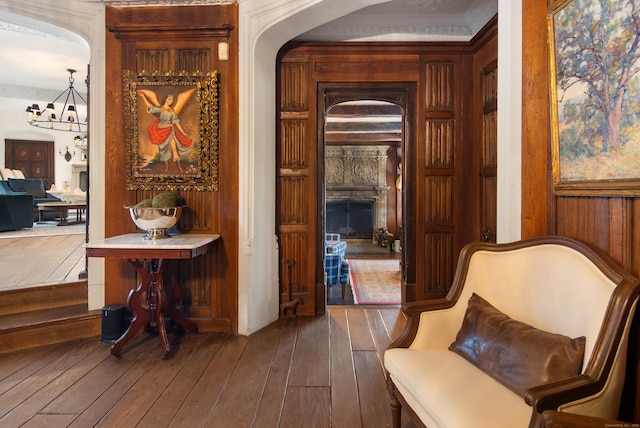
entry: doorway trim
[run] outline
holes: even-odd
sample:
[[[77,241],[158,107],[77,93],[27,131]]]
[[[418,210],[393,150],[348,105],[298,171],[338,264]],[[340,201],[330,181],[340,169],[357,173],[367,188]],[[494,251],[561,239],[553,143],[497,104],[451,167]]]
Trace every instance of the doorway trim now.
[[[403,114],[403,127],[401,147],[402,177],[403,184],[401,194],[402,202],[401,241],[403,245],[401,256],[401,277],[402,303],[405,303],[407,281],[411,281],[411,277],[415,278],[415,269],[412,261],[415,257],[415,241],[407,231],[415,229],[412,201],[416,198],[411,196],[415,191],[413,184],[415,174],[414,169],[415,149],[417,84],[413,82],[318,82],[316,97],[317,109],[317,145],[316,149],[317,163],[317,206],[322,208],[318,213],[316,236],[316,259],[322,262],[317,263],[316,280],[319,289],[316,290],[317,313],[326,313],[327,299],[326,284],[324,280],[324,236],[326,224],[325,213],[326,195],[325,172],[325,121],[327,113],[333,106],[342,102],[364,100],[376,100],[389,102],[401,107]]]

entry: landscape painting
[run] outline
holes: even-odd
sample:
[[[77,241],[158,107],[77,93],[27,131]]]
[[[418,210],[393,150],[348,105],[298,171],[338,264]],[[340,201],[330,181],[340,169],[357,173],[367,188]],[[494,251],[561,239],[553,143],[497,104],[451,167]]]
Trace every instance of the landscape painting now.
[[[548,23],[550,47],[551,95],[551,108],[554,186],[556,193],[582,195],[640,195],[640,62],[640,0],[566,0],[558,2],[550,9]]]

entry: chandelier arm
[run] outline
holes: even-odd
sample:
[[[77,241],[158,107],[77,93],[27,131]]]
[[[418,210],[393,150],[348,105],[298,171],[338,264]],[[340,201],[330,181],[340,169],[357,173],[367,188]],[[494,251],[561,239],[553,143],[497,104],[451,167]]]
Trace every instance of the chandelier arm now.
[[[66,94],[66,96],[62,110],[57,118],[55,115],[55,108],[49,113],[47,118],[45,119],[42,111],[38,108],[36,104],[27,108],[28,118],[28,124],[38,127],[42,124],[46,124],[49,129],[53,130],[68,131],[75,132],[73,124],[77,123],[77,132],[86,133],[87,122],[83,124],[80,120],[77,104],[76,95],[88,107],[87,103],[83,96],[74,88],[74,82],[73,73],[77,70],[67,69],[69,73],[69,87],[58,95],[52,102],[46,105],[53,105]],[[68,112],[67,107],[71,108],[73,105],[73,113]],[[68,103],[71,96],[72,104]],[[71,119],[65,120],[65,118],[71,116]],[[32,106],[37,108],[32,110]],[[66,126],[63,129],[62,125]],[[63,115],[68,114],[68,116]]]
[[[72,88],[73,92],[79,97],[82,102],[86,105],[87,103],[86,101],[78,91],[74,88]],[[75,97],[74,100],[75,102]]]

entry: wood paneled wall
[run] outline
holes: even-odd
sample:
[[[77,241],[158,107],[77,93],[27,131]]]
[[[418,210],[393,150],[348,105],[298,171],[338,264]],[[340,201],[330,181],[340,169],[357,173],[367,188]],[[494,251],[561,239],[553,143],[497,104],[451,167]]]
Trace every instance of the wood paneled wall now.
[[[324,309],[322,256],[324,240],[321,221],[323,183],[321,174],[324,149],[321,134],[323,108],[330,102],[325,99],[328,90],[363,91],[382,88],[406,102],[407,116],[405,139],[401,150],[404,173],[403,189],[405,193],[403,251],[403,287],[407,301],[444,295],[450,286],[460,249],[465,243],[480,239],[480,183],[478,178],[484,137],[482,115],[472,120],[475,111],[483,112],[483,100],[474,89],[483,85],[480,71],[497,58],[497,22],[495,18],[472,43],[350,43],[346,44],[292,43],[282,48],[278,60],[278,149],[277,230],[280,241],[280,259],[290,261],[292,272],[281,268],[281,284],[288,284],[291,276],[293,298],[302,298],[304,304],[298,307],[298,314],[312,314]]]
[[[184,233],[217,233],[221,236],[210,253],[198,258],[179,262],[180,281],[189,299],[187,311],[203,330],[237,331],[238,209],[238,64],[237,4],[208,6],[123,8],[107,7],[106,24],[108,29],[106,44],[108,55],[106,71],[107,80],[105,184],[106,188],[105,237],[137,231],[123,207],[153,196],[160,191],[127,190],[126,174],[127,156],[127,143],[125,133],[125,106],[123,89],[123,70],[154,72],[202,72],[217,71],[219,76],[219,144],[218,156],[219,191],[180,190],[188,205],[179,223],[179,229]],[[107,259],[106,264],[106,304],[125,303],[129,289],[136,286],[135,271],[122,260]],[[218,42],[229,43],[230,60],[219,60],[217,53]]]
[[[523,92],[522,167],[522,238],[548,234],[572,237],[600,248],[636,277],[640,274],[640,199],[629,197],[563,196],[556,195],[553,188],[550,131],[549,79],[547,33],[547,9],[554,1],[546,2],[523,2]],[[640,347],[640,318],[636,312],[629,352],[628,381],[620,416],[627,421],[640,422],[640,407],[637,402],[640,395],[640,359],[637,354]]]

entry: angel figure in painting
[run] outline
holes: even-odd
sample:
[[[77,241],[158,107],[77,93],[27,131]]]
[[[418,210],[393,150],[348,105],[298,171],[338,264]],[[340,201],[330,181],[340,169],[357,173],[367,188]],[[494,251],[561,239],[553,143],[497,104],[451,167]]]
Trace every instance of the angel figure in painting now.
[[[151,142],[158,146],[159,155],[159,159],[165,163],[165,173],[169,168],[169,161],[174,161],[182,173],[181,159],[188,157],[193,141],[184,130],[180,123],[180,119],[179,115],[185,105],[196,89],[195,87],[182,92],[175,97],[172,93],[165,95],[161,102],[158,102],[157,96],[154,91],[142,89],[136,91],[140,95],[147,108],[147,112],[157,117],[152,124],[148,127],[148,133]]]

